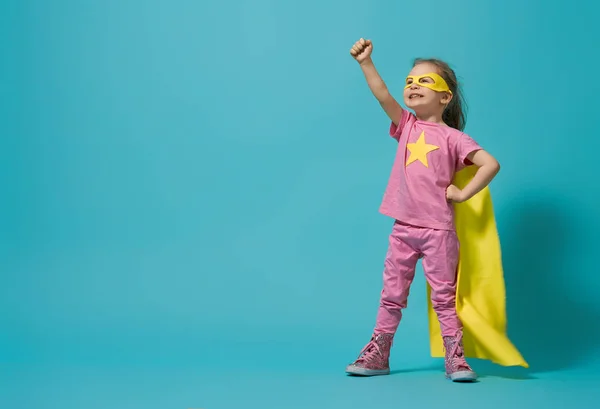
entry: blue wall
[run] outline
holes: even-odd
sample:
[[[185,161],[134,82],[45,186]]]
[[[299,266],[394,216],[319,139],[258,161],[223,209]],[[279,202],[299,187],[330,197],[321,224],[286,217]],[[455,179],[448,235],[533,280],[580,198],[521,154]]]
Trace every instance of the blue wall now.
[[[374,323],[390,221],[377,212],[394,156],[395,142],[387,136],[388,122],[368,90],[348,50],[360,36],[374,40],[374,60],[392,91],[400,97],[403,80],[414,56],[436,56],[450,61],[461,78],[470,108],[467,131],[500,160],[503,168],[492,186],[505,259],[510,335],[536,370],[558,369],[592,358],[599,333],[586,325],[600,317],[598,259],[600,222],[597,156],[600,145],[597,121],[599,86],[594,73],[600,31],[593,17],[599,6],[571,7],[567,1],[498,2],[466,1],[397,2],[236,0],[232,1],[3,1],[2,5],[2,104],[0,172],[3,193],[0,208],[0,362],[88,362],[154,364],[240,364],[309,360],[316,355],[342,370],[367,341]],[[418,275],[396,345],[405,350],[394,355],[399,365],[428,364],[424,278]]]

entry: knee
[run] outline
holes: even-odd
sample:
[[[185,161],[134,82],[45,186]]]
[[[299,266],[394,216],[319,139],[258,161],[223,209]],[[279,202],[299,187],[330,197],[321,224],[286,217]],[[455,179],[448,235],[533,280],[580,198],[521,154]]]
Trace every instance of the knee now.
[[[456,294],[454,290],[450,289],[446,291],[439,291],[431,294],[432,307],[436,310],[443,310],[454,309],[456,304]]]
[[[434,310],[437,311],[444,311],[455,310],[456,306],[455,300],[454,299],[450,300],[433,300],[432,298],[432,305]]]
[[[401,298],[393,297],[388,297],[382,296],[380,301],[380,305],[387,310],[393,311],[396,310],[400,310],[406,308],[407,304],[407,302]]]

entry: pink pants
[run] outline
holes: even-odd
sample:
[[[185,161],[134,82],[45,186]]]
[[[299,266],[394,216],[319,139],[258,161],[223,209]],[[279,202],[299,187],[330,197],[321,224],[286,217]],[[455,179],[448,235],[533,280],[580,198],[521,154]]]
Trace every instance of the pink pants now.
[[[442,336],[454,336],[463,327],[457,315],[455,305],[459,244],[456,232],[416,227],[396,222],[389,238],[389,245],[383,275],[383,289],[381,295],[375,330],[375,334],[384,333],[395,333],[402,317],[402,310],[407,307],[407,301],[411,284],[414,278],[416,264],[419,259],[423,258],[422,266],[427,280],[431,288],[432,304],[440,323]]]

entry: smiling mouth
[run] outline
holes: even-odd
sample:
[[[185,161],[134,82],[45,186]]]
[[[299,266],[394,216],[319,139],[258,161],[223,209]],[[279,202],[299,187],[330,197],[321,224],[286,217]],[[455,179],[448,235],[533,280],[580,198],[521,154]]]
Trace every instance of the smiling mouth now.
[[[413,100],[411,99],[421,98],[424,96],[420,94],[410,94],[409,97],[409,99]]]

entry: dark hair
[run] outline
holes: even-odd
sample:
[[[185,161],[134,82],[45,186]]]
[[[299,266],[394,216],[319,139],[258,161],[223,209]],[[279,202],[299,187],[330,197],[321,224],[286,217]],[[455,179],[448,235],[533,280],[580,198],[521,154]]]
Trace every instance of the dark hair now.
[[[418,58],[413,61],[413,66],[423,63],[429,63],[435,65],[438,69],[438,73],[447,83],[453,94],[453,97],[443,113],[442,118],[447,125],[458,130],[463,131],[466,124],[466,104],[455,73],[453,69],[445,62],[441,60],[433,58]]]

